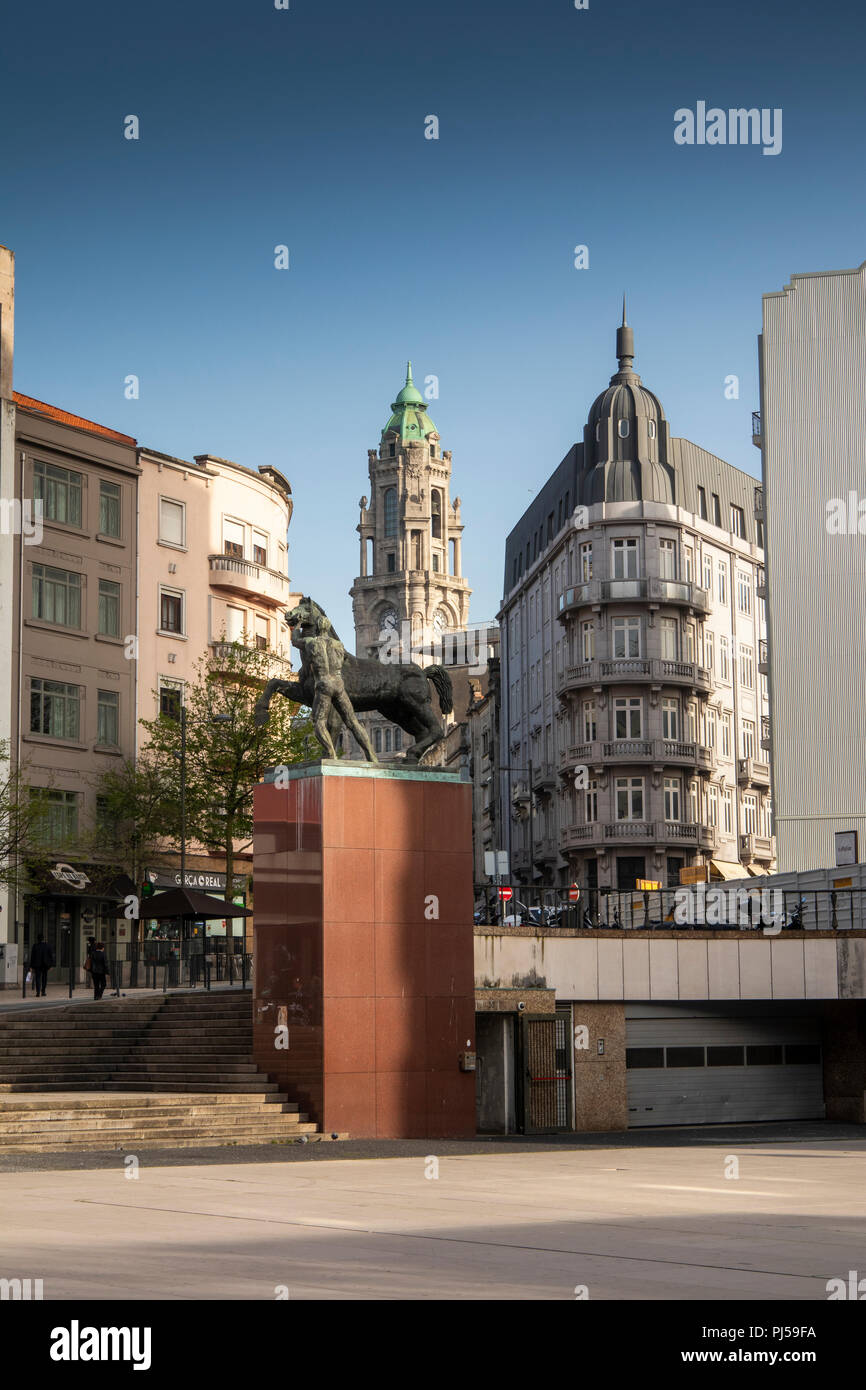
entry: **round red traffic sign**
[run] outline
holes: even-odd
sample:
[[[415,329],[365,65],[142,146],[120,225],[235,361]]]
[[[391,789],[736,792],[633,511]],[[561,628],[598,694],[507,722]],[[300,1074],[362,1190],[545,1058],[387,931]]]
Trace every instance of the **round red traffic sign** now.
[[[513,889],[510,887],[503,887],[498,889],[499,901],[509,901],[513,896]]]
[[[569,902],[574,903],[578,903],[580,896],[580,887],[575,883],[570,886],[568,893]]]

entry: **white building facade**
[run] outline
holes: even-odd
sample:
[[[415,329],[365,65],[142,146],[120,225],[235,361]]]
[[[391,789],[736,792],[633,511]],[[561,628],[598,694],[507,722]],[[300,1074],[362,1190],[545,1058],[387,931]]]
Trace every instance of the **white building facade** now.
[[[849,862],[854,831],[862,848],[866,831],[866,748],[862,733],[866,719],[866,639],[861,612],[866,583],[866,454],[863,447],[866,412],[866,263],[855,270],[795,275],[784,289],[764,296],[760,344],[761,410],[752,432],[762,451],[767,537],[767,576],[772,749],[779,871],[819,868],[836,864],[836,832],[845,832],[849,851],[839,862]]]

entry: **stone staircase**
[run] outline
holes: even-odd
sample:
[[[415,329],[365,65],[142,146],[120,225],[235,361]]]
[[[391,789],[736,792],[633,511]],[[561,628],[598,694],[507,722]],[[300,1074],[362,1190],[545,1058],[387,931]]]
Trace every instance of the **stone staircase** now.
[[[322,1140],[317,1128],[252,1061],[252,1003],[249,991],[221,991],[212,993],[151,996],[138,1000],[116,999],[7,1014],[0,1018],[0,1154],[152,1149]]]

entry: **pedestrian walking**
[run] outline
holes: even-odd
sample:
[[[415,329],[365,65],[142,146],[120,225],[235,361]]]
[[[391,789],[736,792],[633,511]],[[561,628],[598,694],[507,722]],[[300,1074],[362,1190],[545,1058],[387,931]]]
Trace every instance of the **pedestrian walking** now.
[[[94,989],[94,999],[98,1001],[102,996],[106,985],[107,965],[106,953],[103,943],[97,941],[90,952],[91,973]]]
[[[47,971],[54,966],[54,953],[49,944],[44,940],[44,935],[40,933],[31,951],[30,958],[30,967],[33,973],[33,981],[36,996],[46,997]]]

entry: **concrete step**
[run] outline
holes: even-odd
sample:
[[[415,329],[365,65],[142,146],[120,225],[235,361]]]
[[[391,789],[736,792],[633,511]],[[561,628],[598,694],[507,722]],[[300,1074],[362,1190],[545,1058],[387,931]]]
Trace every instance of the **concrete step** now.
[[[288,1133],[284,1137],[256,1134],[216,1135],[202,1138],[148,1135],[146,1144],[131,1146],[128,1141],[121,1145],[108,1143],[96,1133],[89,1139],[79,1136],[69,1142],[48,1141],[41,1138],[34,1140],[20,1140],[1,1146],[0,1155],[23,1153],[61,1153],[131,1151],[138,1149],[159,1150],[209,1148],[302,1143],[307,1142],[332,1142],[332,1136],[319,1133],[312,1126],[310,1132]],[[348,1133],[339,1133],[336,1137],[337,1141],[348,1140]]]
[[[159,1108],[176,1111],[193,1109],[199,1102],[208,1108],[216,1106],[226,1109],[271,1107],[280,1103],[287,1105],[290,1110],[297,1111],[299,1106],[276,1093],[249,1096],[230,1093],[217,1095],[207,1092],[187,1096],[138,1093],[126,1097],[121,1093],[106,1097],[102,1092],[86,1093],[73,1093],[66,1096],[43,1096],[41,1092],[28,1093],[26,1098],[0,1099],[0,1117],[13,1113],[68,1110],[77,1114],[87,1113],[92,1110],[121,1107],[126,1104],[138,1111],[149,1111]]]
[[[265,1131],[299,1128],[299,1132],[309,1132],[303,1127],[309,1124],[309,1116],[301,1112],[277,1113],[272,1116],[230,1111],[216,1116],[208,1112],[181,1120],[176,1115],[132,1116],[125,1117],[99,1116],[76,1119],[67,1118],[0,1122],[0,1152],[7,1138],[36,1137],[41,1134],[50,1139],[62,1139],[80,1132],[91,1132],[96,1128],[108,1134],[143,1135],[155,1130],[161,1134],[175,1132],[179,1134],[192,1133],[205,1135],[213,1132],[258,1130]]]
[[[36,1088],[40,1092],[45,1092],[73,1090],[100,1093],[118,1091],[185,1094],[194,1093],[235,1094],[254,1094],[278,1091],[278,1084],[265,1081],[240,1081],[230,1084],[214,1082],[208,1077],[161,1083],[152,1079],[147,1081],[133,1080],[126,1082],[121,1079],[95,1082],[92,1076],[67,1076],[60,1079],[40,1080],[36,1087],[31,1079],[17,1082],[0,1081],[0,1093],[9,1094],[20,1092],[30,1093]]]

